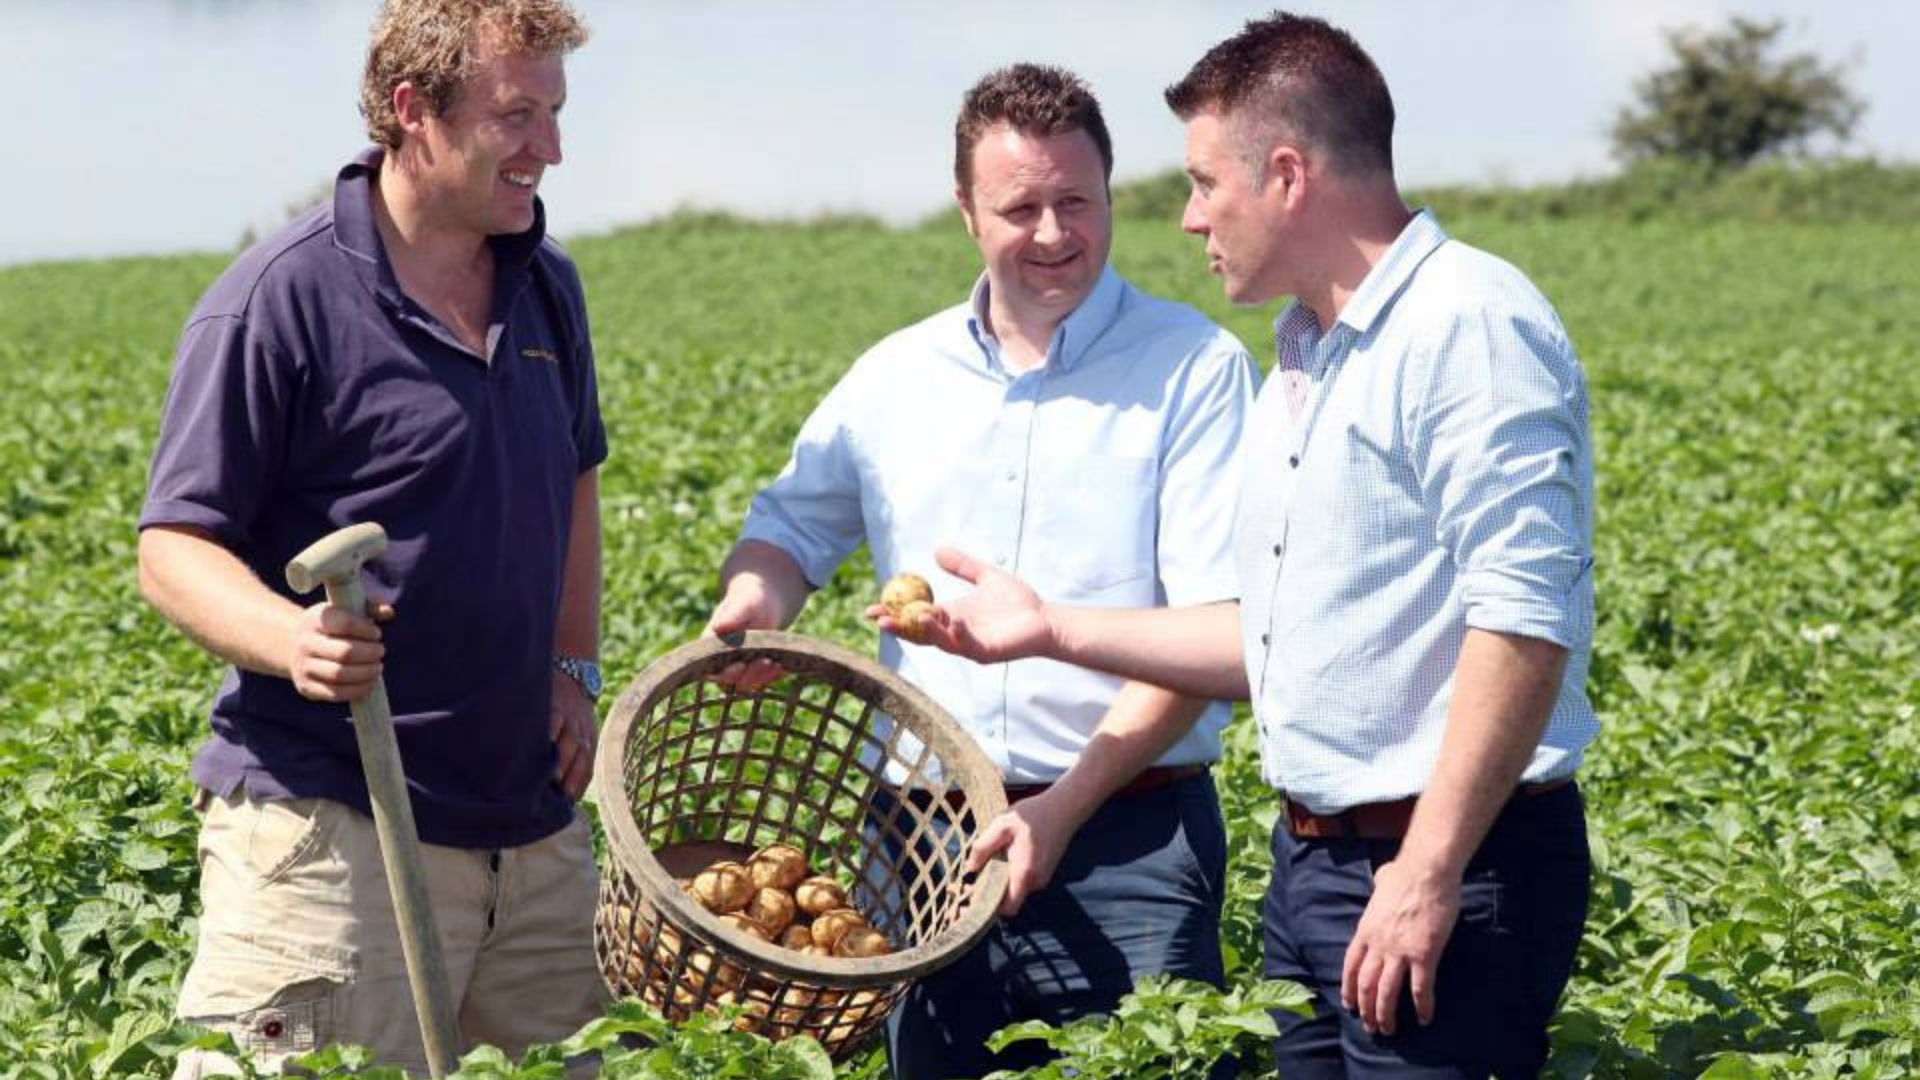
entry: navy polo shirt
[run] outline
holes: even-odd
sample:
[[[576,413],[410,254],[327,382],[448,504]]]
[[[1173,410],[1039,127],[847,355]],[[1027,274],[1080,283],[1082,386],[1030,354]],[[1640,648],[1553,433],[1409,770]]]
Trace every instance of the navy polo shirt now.
[[[400,290],[375,226],[371,196],[382,153],[375,147],[340,171],[333,198],[241,256],[202,297],[180,340],[140,526],[180,524],[206,528],[272,589],[305,606],[284,583],[289,558],[336,528],[369,520],[385,527],[390,547],[363,575],[369,598],[394,603],[399,616],[384,627],[386,683],[420,836],[429,843],[505,848],[537,840],[568,824],[573,807],[553,779],[555,753],[548,731],[553,643],[576,479],[607,456],[585,310],[576,270],[556,244],[544,238],[544,210],[528,232],[491,238],[496,268],[488,352],[477,355]],[[369,802],[347,706],[307,701],[286,679],[230,669],[211,711],[212,737],[193,760],[195,782],[220,795],[243,787],[258,798],[325,797],[367,809]]]

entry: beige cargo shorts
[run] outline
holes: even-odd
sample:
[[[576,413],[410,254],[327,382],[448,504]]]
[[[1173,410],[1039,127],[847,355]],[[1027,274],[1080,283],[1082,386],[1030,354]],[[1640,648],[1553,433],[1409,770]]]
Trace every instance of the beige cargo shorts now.
[[[175,1012],[184,1019],[231,1034],[262,1068],[277,1069],[284,1058],[334,1043],[355,1043],[373,1049],[378,1061],[425,1077],[428,1070],[377,835],[371,817],[329,800],[259,801],[240,794],[220,799],[203,794],[199,857],[203,911],[195,957],[183,984]],[[591,923],[598,893],[590,827],[578,816],[565,830],[533,844],[494,851],[421,845],[427,890],[441,940],[460,1029],[461,1052],[485,1042],[517,1056],[531,1043],[561,1040],[604,1011],[605,993],[594,958]],[[177,1063],[174,1080],[238,1074],[226,1056],[189,1050]]]

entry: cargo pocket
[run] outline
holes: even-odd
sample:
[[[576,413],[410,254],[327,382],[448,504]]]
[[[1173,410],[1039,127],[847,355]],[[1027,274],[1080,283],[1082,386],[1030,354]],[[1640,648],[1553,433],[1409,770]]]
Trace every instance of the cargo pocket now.
[[[310,946],[290,947],[256,940],[230,939],[203,944],[183,985],[176,1011],[181,1019],[230,1035],[247,1052],[267,1058],[310,1052],[334,1041],[351,989],[353,966],[345,951]]]

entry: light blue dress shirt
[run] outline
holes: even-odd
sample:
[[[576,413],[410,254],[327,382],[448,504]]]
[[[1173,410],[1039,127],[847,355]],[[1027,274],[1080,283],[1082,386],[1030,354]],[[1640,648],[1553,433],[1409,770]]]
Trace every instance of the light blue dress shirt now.
[[[1430,213],[1414,217],[1325,333],[1297,301],[1276,322],[1277,333],[1296,334],[1312,388],[1297,420],[1275,378],[1261,395],[1246,439],[1247,466],[1236,536],[1244,649],[1267,781],[1320,814],[1422,792],[1435,766],[1459,652],[1469,627],[1553,641],[1569,650],[1564,678],[1543,739],[1523,775],[1530,782],[1570,775],[1598,728],[1584,689],[1592,636],[1592,460],[1585,381],[1565,331],[1549,304],[1516,268],[1445,235]]]
[[[936,568],[934,548],[949,543],[1020,575],[1051,601],[1126,608],[1214,602],[1237,598],[1232,552],[1241,435],[1257,386],[1257,370],[1241,343],[1190,308],[1143,294],[1108,267],[1088,297],[1058,327],[1043,364],[1023,373],[1009,370],[986,326],[986,278],[976,285],[972,300],[890,335],[863,355],[807,419],[784,471],[752,501],[741,537],[774,544],[795,558],[810,583],[823,584],[862,541],[868,542],[880,580],[908,571],[929,578],[937,598],[955,597],[970,587]],[[1074,764],[1122,682],[1107,675],[1041,658],[984,666],[884,635],[879,645],[882,662],[927,692],[971,732],[1010,783],[1051,783]],[[1184,764],[1215,760],[1227,708],[1217,703],[1159,763]]]

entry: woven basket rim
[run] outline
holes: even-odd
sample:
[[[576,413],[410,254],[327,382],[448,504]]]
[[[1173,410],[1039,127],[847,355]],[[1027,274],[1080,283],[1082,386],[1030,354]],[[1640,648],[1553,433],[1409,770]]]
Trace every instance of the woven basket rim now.
[[[831,662],[881,686],[883,709],[943,759],[958,766],[953,771],[981,827],[1008,809],[998,770],[966,731],[926,693],[877,662],[830,642],[784,631],[746,631],[725,640],[709,635],[678,647],[652,661],[617,698],[602,733],[594,770],[601,824],[607,835],[609,856],[620,870],[639,881],[650,902],[674,912],[674,920],[710,944],[721,943],[779,977],[841,988],[862,988],[921,977],[944,966],[983,937],[992,924],[1009,883],[1005,860],[991,859],[978,875],[957,921],[927,940],[883,957],[819,960],[740,933],[682,892],[640,834],[624,782],[624,758],[629,732],[646,703],[691,666],[725,666],[720,657],[738,652],[778,660],[784,655]],[[907,709],[884,709],[886,696],[897,699]],[[969,777],[995,777],[992,784],[968,784]]]

